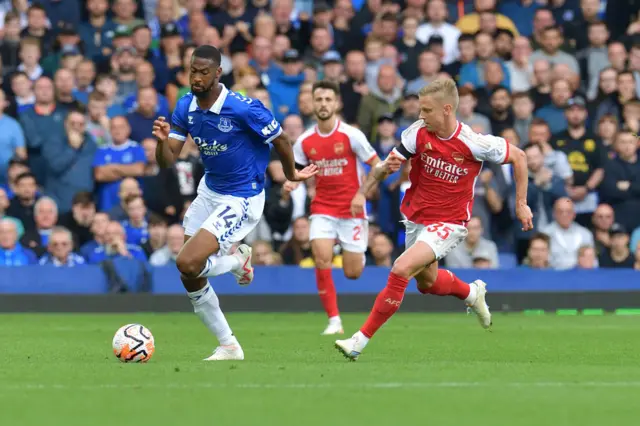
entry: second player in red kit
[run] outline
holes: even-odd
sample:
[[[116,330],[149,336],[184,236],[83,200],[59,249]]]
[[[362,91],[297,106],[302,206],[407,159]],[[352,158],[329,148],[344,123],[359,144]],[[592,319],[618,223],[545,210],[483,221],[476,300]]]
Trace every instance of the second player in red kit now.
[[[366,198],[363,192],[359,191],[364,178],[362,162],[374,167],[380,161],[375,151],[361,131],[341,121],[336,114],[339,107],[339,87],[333,83],[321,81],[314,84],[312,90],[314,111],[317,121],[317,125],[303,133],[294,144],[294,154],[296,163],[300,168],[312,164],[317,165],[319,170],[315,178],[316,192],[311,204],[310,237],[316,269],[316,280],[319,295],[330,322],[322,334],[333,334],[344,333],[339,313],[336,292],[332,276],[333,248],[337,240],[342,248],[344,275],[350,279],[357,279],[361,275],[365,261],[364,255],[368,244],[368,231],[365,207]],[[291,190],[297,185],[287,182],[284,187]]]

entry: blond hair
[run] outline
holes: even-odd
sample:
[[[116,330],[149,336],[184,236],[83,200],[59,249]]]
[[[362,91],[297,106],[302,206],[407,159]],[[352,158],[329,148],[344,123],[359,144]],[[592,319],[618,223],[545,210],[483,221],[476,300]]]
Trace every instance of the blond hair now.
[[[446,104],[451,104],[454,112],[457,111],[459,100],[459,96],[455,81],[449,78],[438,78],[421,89],[418,96],[432,96],[442,101]]]

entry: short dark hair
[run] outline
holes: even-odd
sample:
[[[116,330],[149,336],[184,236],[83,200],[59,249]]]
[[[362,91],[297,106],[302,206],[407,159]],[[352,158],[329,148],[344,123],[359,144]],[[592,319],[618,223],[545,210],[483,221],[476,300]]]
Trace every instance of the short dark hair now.
[[[543,29],[543,33],[545,33],[549,31],[557,31],[562,37],[563,33],[562,27],[556,24],[557,25],[551,25],[547,26]]]
[[[92,193],[87,191],[82,191],[75,194],[72,200],[72,205],[78,205],[85,206],[85,207],[90,205],[95,204],[94,202]]]
[[[475,38],[475,35],[471,34],[464,33],[460,35],[458,39],[458,43],[466,41],[474,42]]]
[[[33,178],[35,182],[36,178],[36,177],[33,173],[29,172],[25,172],[23,173],[22,173],[15,178],[15,184],[17,184],[22,180],[29,178]]]
[[[548,246],[550,246],[550,237],[546,234],[539,232],[538,232],[531,237],[530,242],[530,246],[533,241],[538,240],[542,241]]]
[[[131,194],[126,197],[124,201],[125,206],[129,207],[130,204],[139,199],[143,201],[144,204],[144,200],[142,196],[138,194]]]
[[[331,90],[338,96],[340,95],[340,91],[339,87],[336,83],[329,81],[323,80],[321,81],[317,81],[313,83],[312,90],[312,94],[313,92],[314,94],[317,89],[326,89]]]
[[[221,62],[221,54],[219,50],[215,47],[210,45],[203,45],[196,48],[193,53],[193,57],[211,60],[216,66],[220,66]]]
[[[494,94],[500,91],[506,91],[509,96],[511,96],[511,94],[508,88],[502,85],[497,85],[499,86],[495,87],[491,95],[492,98]]]
[[[149,215],[149,219],[148,221],[149,227],[156,226],[167,226],[168,224],[167,220],[165,218],[158,214],[150,211]]]
[[[512,100],[523,99],[529,99],[531,102],[532,100],[532,99],[528,92],[524,91],[520,91],[512,93]]]

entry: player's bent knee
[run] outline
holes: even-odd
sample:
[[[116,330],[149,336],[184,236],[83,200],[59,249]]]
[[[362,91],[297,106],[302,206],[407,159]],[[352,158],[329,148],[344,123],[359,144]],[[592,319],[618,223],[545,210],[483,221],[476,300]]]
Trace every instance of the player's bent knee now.
[[[351,280],[355,280],[359,278],[362,274],[363,268],[357,268],[359,269],[354,268],[348,269],[349,268],[344,268],[344,275],[347,279]]]
[[[204,266],[202,261],[184,253],[184,251],[181,251],[176,259],[176,265],[178,269],[182,275],[188,278],[195,278],[199,275],[202,270]]]
[[[315,259],[316,268],[319,269],[331,269],[333,265],[332,264],[332,259],[330,258],[326,258],[319,256]]]
[[[391,271],[393,274],[407,279],[411,277],[412,270],[411,265],[402,261],[399,258],[393,265]]]

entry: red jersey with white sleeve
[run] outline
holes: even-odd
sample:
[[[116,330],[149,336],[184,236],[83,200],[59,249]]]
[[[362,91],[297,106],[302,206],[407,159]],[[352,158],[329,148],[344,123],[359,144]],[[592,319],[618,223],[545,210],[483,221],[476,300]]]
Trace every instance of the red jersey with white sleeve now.
[[[449,138],[445,139],[439,137],[424,126],[423,120],[418,120],[402,133],[401,145],[393,150],[396,155],[405,160],[411,158],[410,185],[402,201],[401,212],[413,223],[427,225],[438,222],[466,225],[471,217],[475,185],[484,161],[499,163],[505,163],[509,156],[509,143],[503,138],[475,133],[468,125],[458,122],[456,130]]]
[[[305,166],[312,164],[318,165],[319,171],[315,177],[316,183],[316,194],[311,203],[311,214],[319,214],[331,216],[337,218],[353,218],[350,208],[352,200],[362,184],[363,169],[359,161],[368,164],[377,157],[376,152],[370,144],[365,136],[359,129],[337,120],[335,128],[328,134],[322,134],[316,126],[309,129],[300,136],[293,147],[295,161],[298,165]],[[357,218],[365,218],[365,212]]]

